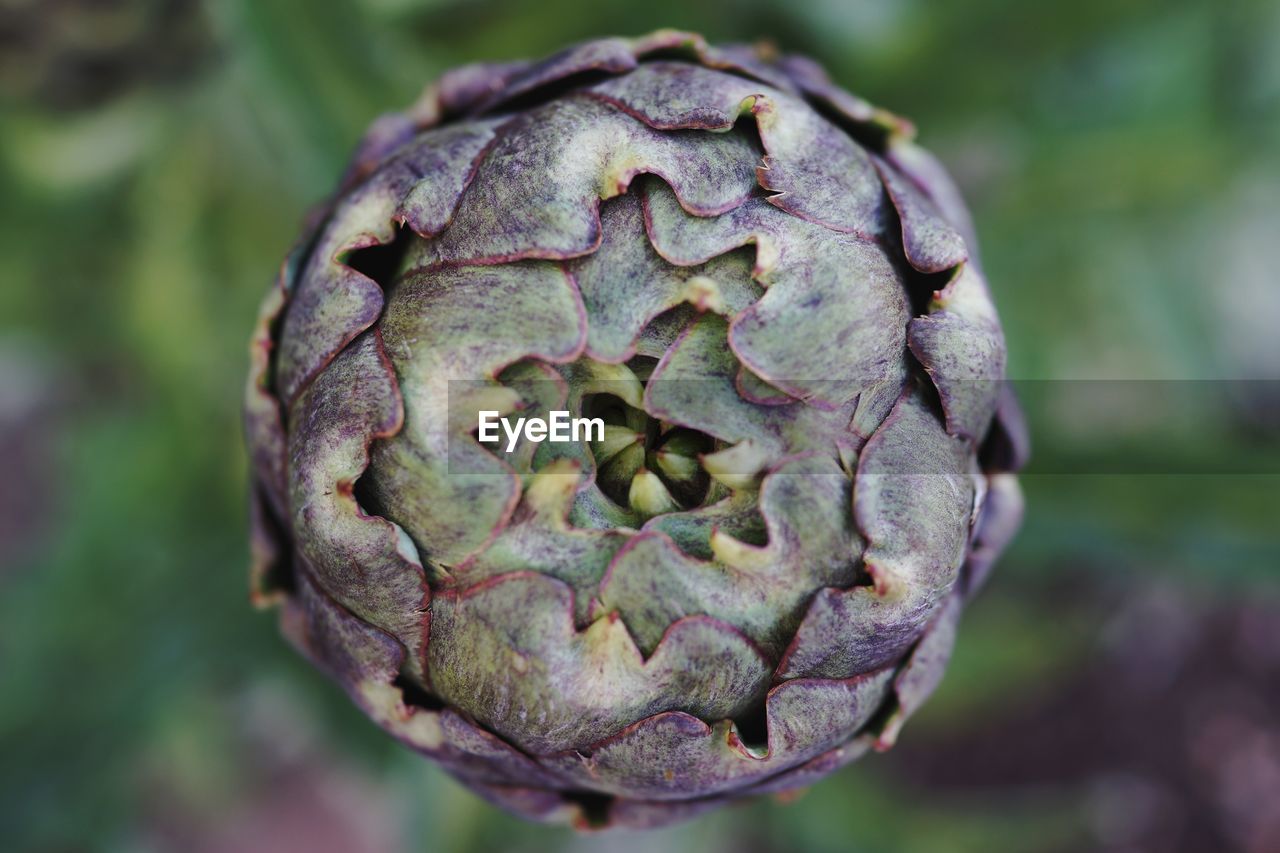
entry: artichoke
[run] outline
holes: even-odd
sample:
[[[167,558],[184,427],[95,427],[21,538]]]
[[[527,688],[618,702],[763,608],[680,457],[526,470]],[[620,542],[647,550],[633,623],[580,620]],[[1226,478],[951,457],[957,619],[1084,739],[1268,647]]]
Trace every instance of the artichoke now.
[[[583,43],[540,62],[466,66],[448,73],[408,110],[374,123],[335,194],[314,216],[266,299],[252,342],[246,418],[253,468],[253,595],[259,603],[280,604],[283,632],[382,727],[490,801],[532,819],[643,827],[680,820],[741,796],[801,788],[873,748],[885,748],[942,676],[962,608],[1018,525],[1022,504],[1014,473],[1026,452],[1016,406],[1004,389],[1005,347],[959,194],[936,160],[912,142],[911,124],[836,87],[814,62],[761,48],[711,46],[694,33],[663,32]],[[530,418],[560,411],[594,424],[589,440],[481,439],[477,413]]]

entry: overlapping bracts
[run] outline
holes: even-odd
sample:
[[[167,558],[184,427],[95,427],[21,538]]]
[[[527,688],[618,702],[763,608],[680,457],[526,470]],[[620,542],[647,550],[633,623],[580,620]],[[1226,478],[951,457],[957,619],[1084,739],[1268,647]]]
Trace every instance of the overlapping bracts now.
[[[267,298],[254,338],[246,417],[254,474],[254,593],[261,602],[280,603],[285,632],[383,727],[495,803],[529,817],[588,825],[652,826],[692,816],[737,796],[801,788],[873,747],[885,748],[940,679],[962,607],[1016,529],[1022,503],[1014,475],[1026,451],[1013,404],[1002,392],[1004,342],[958,194],[936,162],[912,142],[910,124],[835,87],[811,61],[710,45],[694,34],[665,31],[641,38],[592,41],[538,63],[471,66],[449,73],[408,112],[379,119]],[[508,454],[475,438],[476,408],[531,414],[558,409],[605,414],[606,437],[583,445],[524,444]]]

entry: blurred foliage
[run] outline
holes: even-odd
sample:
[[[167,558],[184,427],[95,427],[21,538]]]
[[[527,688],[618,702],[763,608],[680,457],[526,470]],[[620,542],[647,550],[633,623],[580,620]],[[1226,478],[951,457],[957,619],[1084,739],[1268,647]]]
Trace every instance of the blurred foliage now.
[[[1266,0],[1086,0],[941,2],[725,0],[608,4],[569,0],[379,0],[314,3],[301,0],[0,0],[0,619],[0,847],[17,850],[667,850],[1280,850],[1280,826],[1249,796],[1280,790],[1278,589],[1276,523],[1280,289],[1280,6]],[[1037,442],[1026,527],[989,588],[967,616],[951,674],[892,754],[867,759],[790,804],[748,804],[663,833],[595,839],[502,817],[382,735],[278,638],[272,617],[249,609],[245,589],[245,467],[238,420],[255,306],[309,207],[329,191],[360,131],[375,115],[411,102],[426,81],[459,62],[543,55],[571,40],[662,26],[697,29],[716,41],[765,39],[818,58],[850,89],[918,120],[924,141],[955,171],[972,203]],[[1069,380],[1158,380],[1172,397],[1204,380],[1195,402],[1134,421],[1134,406],[1097,406]],[[1139,448],[1156,460],[1141,472],[1125,464]]]

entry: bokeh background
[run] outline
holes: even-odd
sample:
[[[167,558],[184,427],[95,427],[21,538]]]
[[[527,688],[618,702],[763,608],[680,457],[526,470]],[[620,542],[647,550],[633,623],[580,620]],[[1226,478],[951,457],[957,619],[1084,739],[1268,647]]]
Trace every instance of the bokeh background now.
[[[536,851],[541,850],[1280,851],[1280,450],[1280,5],[1270,0],[1075,0],[647,2],[400,0],[0,0],[0,849],[22,851]],[[443,68],[467,61],[542,55],[574,39],[664,27],[696,28],[715,40],[768,40],[819,58],[846,87],[916,119],[923,139],[954,170],[972,203],[1036,442],[1025,529],[965,621],[946,682],[890,754],[869,757],[791,802],[760,801],[664,832],[593,837],[522,823],[495,812],[375,729],[278,637],[273,616],[250,609],[246,593],[246,475],[238,412],[255,307],[309,207],[329,190],[363,127],[378,113],[407,104]]]

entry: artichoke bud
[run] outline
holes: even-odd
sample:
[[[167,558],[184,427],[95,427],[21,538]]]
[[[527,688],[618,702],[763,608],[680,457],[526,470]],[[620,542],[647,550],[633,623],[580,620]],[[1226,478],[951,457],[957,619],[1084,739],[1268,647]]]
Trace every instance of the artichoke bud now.
[[[616,500],[621,495],[624,499],[617,502],[626,504],[625,496],[630,493],[632,480],[644,465],[645,459],[645,451],[641,442],[629,442],[600,467],[598,477],[601,486],[605,493]]]
[[[681,507],[672,496],[661,479],[654,472],[641,467],[632,478],[628,495],[630,506],[648,519],[663,514],[678,511]]]
[[[644,432],[637,432],[629,426],[609,423],[605,423],[603,429],[603,439],[591,442],[591,450],[598,464],[603,466],[611,462],[619,453],[636,445],[643,445],[645,438]]]
[[[911,141],[911,124],[837,87],[813,61],[749,47],[715,48],[693,33],[666,31],[576,45],[544,61],[475,65],[449,72],[406,112],[377,120],[346,173],[281,270],[254,328],[244,416],[252,466],[254,600],[280,604],[282,630],[378,724],[491,801],[531,819],[645,828],[679,820],[740,796],[796,790],[876,744],[889,744],[943,674],[962,610],[1018,527],[1023,501],[1013,478],[1027,447],[1015,403],[1003,387],[1005,343],[958,192],[938,162]],[[557,438],[564,415],[588,433]]]
[[[661,471],[662,475],[669,480],[691,487],[698,478],[702,471],[696,456],[681,455],[674,449],[665,444],[660,450],[649,452],[647,461],[654,467]]]

